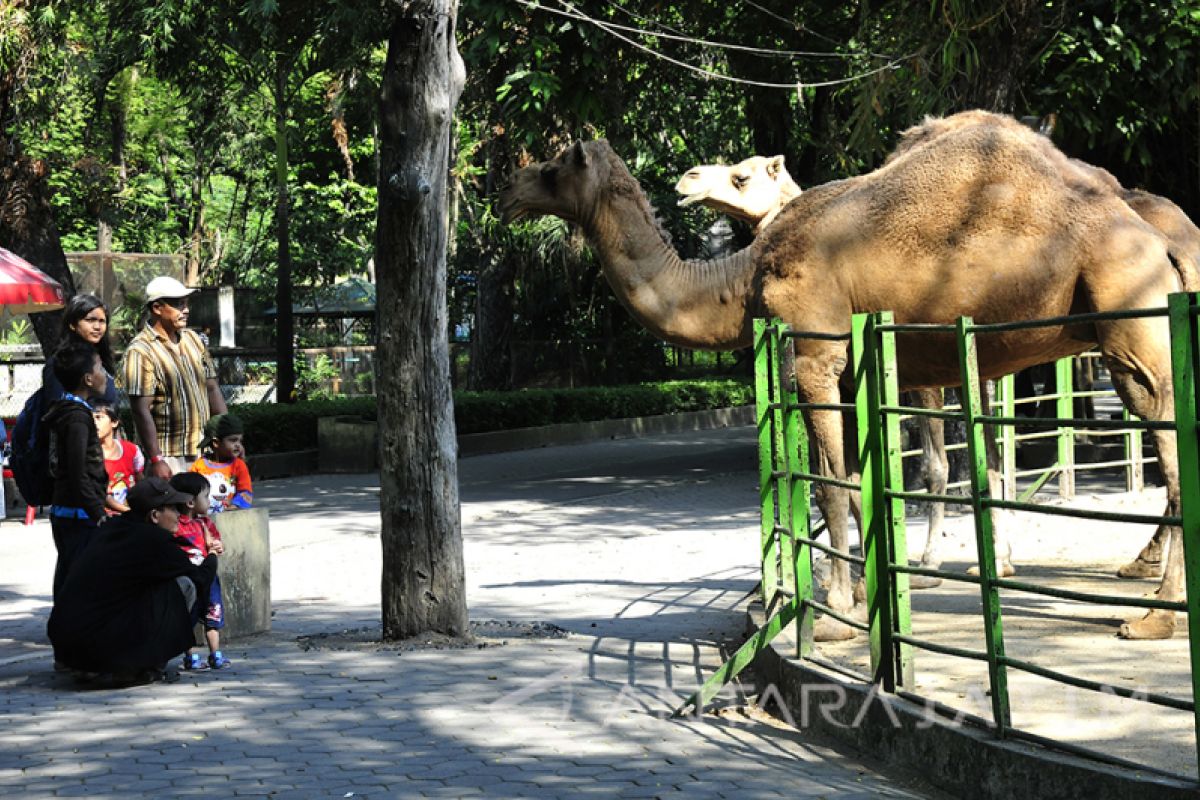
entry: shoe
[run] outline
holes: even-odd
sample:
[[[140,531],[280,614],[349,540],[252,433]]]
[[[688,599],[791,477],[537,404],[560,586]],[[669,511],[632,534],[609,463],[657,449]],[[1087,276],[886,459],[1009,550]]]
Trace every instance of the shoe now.
[[[232,662],[226,658],[220,650],[216,650],[208,658],[207,662],[209,667],[216,670],[225,669],[231,666]]]
[[[193,671],[207,669],[208,665],[204,661],[200,655],[196,653],[184,654],[181,666],[183,670]]]

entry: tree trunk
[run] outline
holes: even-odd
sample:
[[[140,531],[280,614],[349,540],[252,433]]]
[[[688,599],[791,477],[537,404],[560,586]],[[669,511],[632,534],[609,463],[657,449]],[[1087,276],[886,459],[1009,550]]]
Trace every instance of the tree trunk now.
[[[48,172],[43,161],[26,158],[15,139],[0,134],[0,245],[22,257],[62,284],[68,297],[75,295],[75,285],[66,260],[50,203],[50,192],[46,179]],[[58,345],[62,311],[31,314],[30,319],[44,354],[49,355]]]
[[[277,265],[276,290],[277,327],[276,332],[276,397],[278,402],[293,403],[295,399],[294,335],[292,271],[289,232],[288,152],[287,131],[287,68],[284,55],[278,54],[276,64],[274,99],[275,107],[275,142]]]
[[[383,637],[398,640],[429,631],[455,636],[468,635],[457,476],[455,431],[449,367],[447,287],[447,190],[452,118],[466,75],[454,41],[457,0],[414,0],[400,4],[391,28],[380,96],[381,141],[376,254],[379,308],[394,311],[379,314],[377,388],[382,445],[381,500],[383,564],[382,585]]]

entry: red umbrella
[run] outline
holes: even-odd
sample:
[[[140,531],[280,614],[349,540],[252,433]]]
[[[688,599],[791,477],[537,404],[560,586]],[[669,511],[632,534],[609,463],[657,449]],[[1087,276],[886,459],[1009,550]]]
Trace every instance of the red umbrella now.
[[[64,288],[59,282],[10,251],[0,247],[0,304],[9,314],[25,314],[57,310],[64,306],[67,298]]]

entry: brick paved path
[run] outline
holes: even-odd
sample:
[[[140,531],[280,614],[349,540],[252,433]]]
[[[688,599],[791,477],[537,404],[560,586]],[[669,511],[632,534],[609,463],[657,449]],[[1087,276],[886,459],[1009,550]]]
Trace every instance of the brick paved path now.
[[[865,765],[863,756],[815,740],[758,713],[737,711],[676,722],[664,715],[721,661],[720,644],[735,638],[743,625],[741,600],[755,584],[756,499],[752,431],[743,430],[468,458],[461,463],[464,528],[472,620],[552,623],[569,631],[565,638],[481,638],[482,648],[424,649],[373,646],[365,633],[340,633],[379,625],[377,479],[323,476],[260,483],[255,496],[272,509],[275,628],[271,635],[230,645],[233,670],[184,676],[177,684],[83,691],[52,671],[43,632],[53,558],[47,525],[0,524],[0,796],[7,798],[231,796],[315,797],[812,797],[845,798],[937,796],[910,778],[890,778]],[[304,650],[295,637],[322,633]]]

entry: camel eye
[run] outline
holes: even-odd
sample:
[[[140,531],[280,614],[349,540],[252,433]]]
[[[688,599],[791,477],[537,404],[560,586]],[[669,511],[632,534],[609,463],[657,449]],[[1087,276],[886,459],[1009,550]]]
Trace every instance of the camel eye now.
[[[749,175],[740,174],[732,176],[732,184],[736,189],[741,190],[749,183],[750,179]]]

